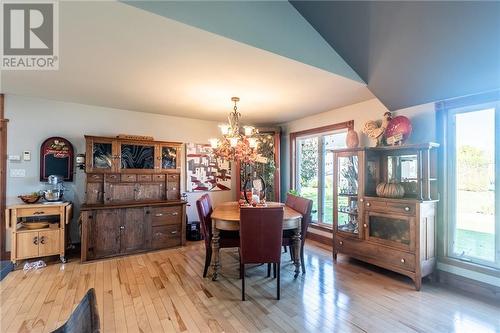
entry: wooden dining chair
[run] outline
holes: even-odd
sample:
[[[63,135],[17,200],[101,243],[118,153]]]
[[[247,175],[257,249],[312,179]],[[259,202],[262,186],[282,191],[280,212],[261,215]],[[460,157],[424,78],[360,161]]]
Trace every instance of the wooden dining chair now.
[[[312,218],[312,210],[313,202],[312,200],[290,194],[288,194],[285,205],[289,207],[302,214],[301,231],[300,258],[301,266],[303,275],[305,273],[304,252],[304,247],[307,230]],[[292,230],[284,230],[283,233],[283,241],[282,245],[289,248],[292,259],[295,255],[294,251],[294,243],[293,239],[294,231]]]
[[[255,208],[253,207],[242,207],[240,210],[240,268],[242,284],[242,301],[245,301],[245,264],[253,264],[270,263],[275,265],[275,270],[277,273],[277,299],[280,300],[280,273],[282,234],[284,207]]]
[[[204,239],[206,252],[205,259],[205,264],[203,273],[203,277],[206,277],[208,269],[211,263],[212,251],[211,240],[212,242],[212,224],[211,215],[213,211],[212,203],[209,194],[204,194],[196,201],[196,205],[201,226],[201,231]],[[220,248],[238,248],[240,244],[239,234],[238,231],[221,231],[219,243]]]

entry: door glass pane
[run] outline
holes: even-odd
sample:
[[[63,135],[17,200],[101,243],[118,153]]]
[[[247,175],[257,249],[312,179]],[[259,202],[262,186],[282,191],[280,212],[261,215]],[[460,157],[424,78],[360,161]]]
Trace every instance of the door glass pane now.
[[[338,216],[338,229],[341,231],[355,233],[359,233],[358,208],[358,157],[356,156],[338,157],[338,188],[337,190],[338,194],[337,198]]]
[[[379,238],[385,240],[404,244],[409,246],[410,242],[410,226],[407,220],[389,217],[379,216],[369,216],[369,236],[375,238]]]
[[[92,163],[93,168],[102,169],[110,169],[112,165],[112,143],[100,143],[94,142],[93,145],[93,165]]]
[[[121,144],[121,169],[154,169],[154,146],[137,145],[129,144]]]
[[[312,221],[318,221],[318,137],[298,139],[297,142],[297,186],[300,195],[313,201],[312,216]]]
[[[175,147],[163,147],[161,148],[162,160],[162,169],[175,169],[176,167],[176,163],[177,151]]]
[[[324,151],[323,166],[324,173],[323,186],[323,194],[322,199],[323,214],[321,222],[327,224],[333,224],[333,218],[333,171],[334,155],[331,149],[339,149],[345,147],[346,137],[347,131],[342,131],[342,132],[326,135],[323,138]]]
[[[453,250],[455,256],[479,259],[485,261],[495,262],[495,130],[495,113],[493,108],[479,111],[463,113],[455,115],[456,130],[455,135],[456,140],[455,155],[456,174],[455,195],[455,223]]]

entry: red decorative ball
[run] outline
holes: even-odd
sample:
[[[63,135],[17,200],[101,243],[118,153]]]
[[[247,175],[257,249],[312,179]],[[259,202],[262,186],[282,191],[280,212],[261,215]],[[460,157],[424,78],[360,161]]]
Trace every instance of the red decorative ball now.
[[[411,134],[412,130],[412,127],[411,122],[407,117],[403,116],[396,116],[390,120],[385,131],[385,137],[387,138],[391,137],[395,135],[402,134],[403,136],[403,142],[406,141]]]

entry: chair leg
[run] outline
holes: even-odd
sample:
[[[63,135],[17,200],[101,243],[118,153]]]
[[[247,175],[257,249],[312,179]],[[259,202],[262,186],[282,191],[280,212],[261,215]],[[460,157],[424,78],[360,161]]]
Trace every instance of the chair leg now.
[[[274,265],[277,265],[277,300],[280,300],[280,263],[278,263]]]
[[[242,301],[245,301],[245,266],[244,264],[240,264],[240,270],[242,278],[241,277],[242,283],[242,289],[241,287],[242,293]]]
[[[302,272],[302,274],[305,274],[306,270],[305,270],[304,253],[304,245],[306,244],[302,244],[300,252],[300,257]]]
[[[290,258],[291,261],[294,261],[294,250],[293,246],[289,246]]]
[[[287,246],[283,246],[284,253],[288,252],[287,251]]]
[[[268,263],[267,266],[267,277],[269,278],[271,274],[271,263]]]
[[[209,266],[210,266],[211,262],[211,257],[212,253],[211,249],[206,249],[205,266],[204,265],[203,277],[205,278],[207,274]]]
[[[277,272],[276,263],[273,263],[273,277],[276,278],[277,274],[276,276]]]

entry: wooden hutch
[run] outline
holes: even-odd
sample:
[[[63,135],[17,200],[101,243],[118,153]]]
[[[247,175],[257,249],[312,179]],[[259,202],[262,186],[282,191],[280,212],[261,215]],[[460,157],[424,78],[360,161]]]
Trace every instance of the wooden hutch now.
[[[86,136],[86,202],[81,208],[81,220],[82,236],[81,261],[178,246],[185,244],[186,202],[180,199],[180,183],[182,143],[104,137]]]
[[[335,261],[339,252],[355,258],[399,273],[410,277],[414,282],[416,289],[420,290],[422,277],[432,274],[436,261],[435,244],[435,234],[438,197],[437,186],[437,143],[427,143],[425,144],[386,147],[358,148],[334,150],[334,213],[333,255]],[[398,199],[377,196],[376,188],[379,183],[396,183],[404,188],[404,196]]]

